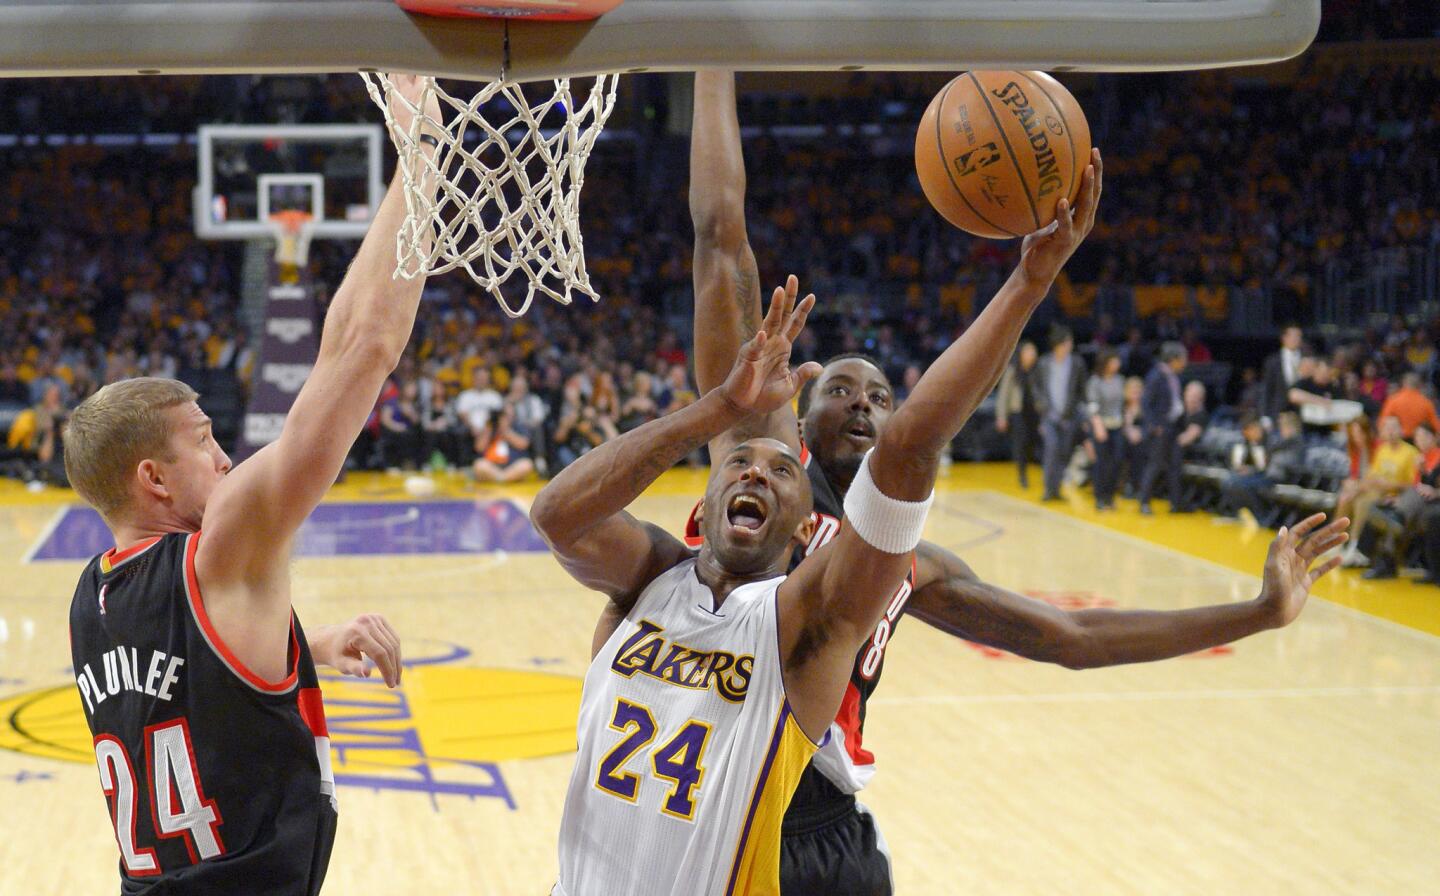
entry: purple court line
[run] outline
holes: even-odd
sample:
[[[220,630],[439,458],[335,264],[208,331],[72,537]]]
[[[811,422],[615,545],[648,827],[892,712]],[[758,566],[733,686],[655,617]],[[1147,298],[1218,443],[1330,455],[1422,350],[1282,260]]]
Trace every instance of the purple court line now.
[[[971,522],[990,531],[955,545],[949,545],[948,549],[957,553],[974,548],[998,539],[1004,536],[1006,532],[1005,528],[1001,525],[971,513],[949,507],[945,504],[936,502],[935,509],[946,515]]]
[[[301,528],[295,550],[295,556],[314,557],[422,554],[481,554],[499,551],[515,553],[547,551],[546,545],[530,523],[527,512],[511,500],[460,500],[417,503],[373,502],[350,502],[319,505]],[[98,514],[89,507],[70,507],[42,540],[29,559],[35,561],[86,560],[114,546],[109,532]]]

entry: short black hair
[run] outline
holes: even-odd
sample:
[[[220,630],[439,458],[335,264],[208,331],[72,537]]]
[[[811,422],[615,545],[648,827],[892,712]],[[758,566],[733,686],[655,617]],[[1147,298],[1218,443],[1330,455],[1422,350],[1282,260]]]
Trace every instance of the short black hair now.
[[[846,352],[831,357],[824,362],[822,366],[826,368],[837,362],[854,359],[863,361],[869,364],[879,371],[889,387],[889,377],[881,363],[874,357],[868,354],[860,352]],[[802,387],[797,399],[797,416],[803,419],[808,412],[812,391],[819,376],[806,382]]]
[[[1052,349],[1058,345],[1067,342],[1073,342],[1073,333],[1069,327],[1059,324],[1054,324],[1049,331],[1049,344]]]
[[[1422,429],[1430,433],[1432,437],[1437,435],[1435,428],[1431,426],[1428,422],[1422,422],[1417,424],[1412,432],[1412,440],[1415,433]]]

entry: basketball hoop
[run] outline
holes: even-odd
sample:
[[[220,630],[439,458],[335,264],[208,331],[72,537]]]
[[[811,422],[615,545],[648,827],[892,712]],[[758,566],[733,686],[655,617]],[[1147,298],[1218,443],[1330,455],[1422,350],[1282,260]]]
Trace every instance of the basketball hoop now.
[[[270,214],[268,219],[276,240],[275,260],[282,271],[295,271],[308,265],[308,252],[315,225],[313,216],[309,213],[297,210],[286,210]]]
[[[407,205],[407,219],[398,236],[396,276],[410,279],[462,268],[492,295],[507,315],[518,318],[528,310],[537,292],[568,306],[575,291],[598,299],[586,272],[578,213],[585,163],[614,106],[618,75],[599,75],[577,107],[568,78],[555,80],[551,89],[532,84],[530,90],[540,101],[528,100],[521,84],[502,80],[482,82],[474,96],[456,97],[426,76],[418,107],[407,102],[384,73],[362,73],[372,100],[381,108],[397,149]],[[515,308],[500,287],[517,272],[528,280],[524,300]],[[397,101],[414,115],[408,130],[397,128],[390,108]],[[421,111],[432,94],[439,102],[445,121],[433,121]],[[420,135],[440,141],[432,159],[424,150]]]

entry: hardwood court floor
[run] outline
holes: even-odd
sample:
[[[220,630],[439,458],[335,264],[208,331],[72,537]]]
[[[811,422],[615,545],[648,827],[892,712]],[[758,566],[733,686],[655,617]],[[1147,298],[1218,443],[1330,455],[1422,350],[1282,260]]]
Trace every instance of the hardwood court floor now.
[[[891,844],[901,894],[1440,894],[1440,591],[1401,583],[1382,589],[1346,574],[1327,582],[1296,625],[1205,654],[1147,666],[1078,672],[1031,663],[953,639],[911,619],[899,628],[867,726],[866,746],[878,755],[879,773],[866,796]],[[396,479],[373,477],[342,486],[308,526],[294,567],[296,608],[310,625],[373,609],[385,613],[401,632],[412,665],[396,693],[368,681],[326,681],[342,821],[326,892],[348,894],[545,894],[554,877],[556,828],[572,757],[575,709],[599,599],[572,585],[534,540],[522,511],[534,487],[482,492],[450,482],[425,503],[407,497]],[[0,896],[114,893],[116,849],[68,666],[65,614],[80,560],[96,548],[94,519],[55,493],[33,496],[9,487],[0,496]],[[989,580],[1068,606],[1177,608],[1253,597],[1267,537],[1200,517],[1143,519],[1128,510],[1098,518],[1080,503],[1041,505],[1012,487],[1007,468],[957,466],[942,486],[927,536],[958,551]],[[671,473],[640,501],[639,514],[677,528],[703,483],[697,473]]]

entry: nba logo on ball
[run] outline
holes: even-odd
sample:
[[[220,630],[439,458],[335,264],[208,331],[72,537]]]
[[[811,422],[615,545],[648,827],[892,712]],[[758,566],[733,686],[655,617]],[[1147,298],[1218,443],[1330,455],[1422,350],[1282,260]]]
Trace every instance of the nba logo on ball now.
[[[1075,98],[1054,79],[1041,72],[968,72],[952,80],[932,101],[921,121],[916,138],[916,167],[921,186],[932,205],[952,224],[974,235],[992,238],[1015,238],[1045,227],[1054,219],[1056,201],[1064,195],[1073,206],[1091,150],[1089,126]]]

